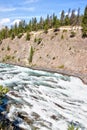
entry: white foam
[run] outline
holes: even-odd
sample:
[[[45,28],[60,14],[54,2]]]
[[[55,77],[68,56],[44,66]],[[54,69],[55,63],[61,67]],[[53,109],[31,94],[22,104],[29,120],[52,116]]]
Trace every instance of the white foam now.
[[[15,94],[11,95],[13,94],[11,92],[7,93],[7,96],[12,99],[9,113],[7,115],[9,119],[13,121],[13,120],[18,119],[17,114],[18,112],[25,113],[26,113],[26,116],[32,119],[33,123],[32,122],[32,127],[25,122],[26,121],[22,119],[21,123],[19,123],[19,126],[27,130],[31,130],[34,126],[39,128],[41,130],[67,130],[67,128],[68,124],[72,122],[74,123],[82,129],[86,130],[87,128],[86,119],[87,121],[87,85],[83,84],[83,82],[78,78],[71,76],[65,76],[55,73],[51,73],[42,71],[34,70],[22,67],[16,66],[7,66],[0,63],[1,67],[3,65],[4,75],[3,74],[2,69],[0,69],[1,71],[0,76],[2,76],[3,80],[0,80],[0,84],[8,85]],[[6,70],[6,75],[5,73]],[[17,94],[18,96],[15,95]],[[12,101],[14,100],[15,102]]]

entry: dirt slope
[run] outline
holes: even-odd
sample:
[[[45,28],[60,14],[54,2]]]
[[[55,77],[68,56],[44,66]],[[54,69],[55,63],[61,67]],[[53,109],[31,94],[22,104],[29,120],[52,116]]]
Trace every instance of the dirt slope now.
[[[62,29],[59,31],[54,32],[54,29],[50,29],[47,34],[42,31],[36,32],[31,32],[31,36],[30,41],[26,41],[26,34],[23,35],[22,38],[18,39],[17,37],[13,40],[10,39],[10,38],[3,40],[1,45],[0,46],[0,60],[1,62],[10,63],[27,66],[32,67],[48,69],[62,72],[63,73],[75,74],[75,75],[79,76],[85,80],[86,83],[87,81],[86,82],[87,76],[87,38],[83,39],[81,37],[81,30],[63,29]],[[34,51],[32,61],[32,63],[29,63],[30,51],[31,46],[33,47]],[[71,37],[72,31],[74,31],[75,32],[74,37]]]

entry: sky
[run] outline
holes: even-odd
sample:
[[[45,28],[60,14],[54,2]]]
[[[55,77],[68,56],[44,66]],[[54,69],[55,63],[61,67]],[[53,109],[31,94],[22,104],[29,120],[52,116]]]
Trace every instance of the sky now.
[[[0,0],[0,26],[5,25],[9,26],[14,24],[16,21],[17,23],[21,20],[25,20],[27,22],[31,19],[33,18],[31,17],[36,17],[38,20],[40,17],[41,16],[45,18],[48,15],[46,14],[52,15],[54,12],[59,18],[60,16],[60,14],[63,9],[67,14],[69,8],[72,9],[78,10],[79,7],[80,9],[80,11],[82,15],[84,11],[84,7],[85,8],[87,4],[87,0]]]

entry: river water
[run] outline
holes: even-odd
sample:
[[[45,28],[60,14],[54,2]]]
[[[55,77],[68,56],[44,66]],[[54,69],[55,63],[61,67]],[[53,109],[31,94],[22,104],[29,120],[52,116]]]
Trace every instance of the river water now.
[[[7,101],[8,109],[5,113],[7,118],[18,126],[25,129],[26,130],[67,130],[68,125],[73,123],[75,127],[79,127],[79,130],[87,130],[87,85],[83,84],[81,80],[78,78],[71,76],[64,76],[60,74],[56,73],[50,73],[50,72],[34,70],[27,68],[12,65],[4,64],[0,63],[0,84],[6,86],[8,86],[10,90],[7,94],[7,96],[9,100]]]

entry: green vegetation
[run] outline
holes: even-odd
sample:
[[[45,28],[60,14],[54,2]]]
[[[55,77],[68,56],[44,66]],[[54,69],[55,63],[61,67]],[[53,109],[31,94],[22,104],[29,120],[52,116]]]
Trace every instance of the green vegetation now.
[[[11,36],[11,40],[13,40],[15,37],[14,33],[12,32]]]
[[[64,35],[62,33],[61,38],[62,39],[64,39]]]
[[[38,21],[36,17],[35,17],[30,20],[29,23],[26,23],[25,20],[21,20],[17,26],[17,23],[14,23],[16,24],[10,27],[12,28],[8,28],[7,26],[1,30],[0,31],[0,41],[9,37],[13,40],[16,36],[19,38],[21,38],[24,33],[27,33],[26,38],[26,40],[30,40],[30,34],[28,34],[32,31],[44,30],[44,33],[48,34],[46,33],[48,33],[48,29],[54,28],[55,33],[57,31],[59,31],[59,27],[62,26],[80,26],[82,22],[83,32],[83,36],[86,36],[87,34],[86,35],[87,29],[87,6],[85,9],[84,15],[82,20],[82,15],[80,15],[80,9],[78,9],[78,13],[76,16],[75,11],[76,10],[70,10],[69,8],[67,16],[66,14],[63,9],[61,13],[60,20],[54,13],[51,15],[47,15],[47,17],[45,19],[41,16],[39,20]]]
[[[20,61],[20,58],[18,58],[18,61]]]
[[[82,36],[83,38],[87,37],[87,6],[86,6],[83,17],[82,22]]]
[[[38,44],[40,44],[42,40],[42,38],[35,38],[34,41],[35,42]]]
[[[9,90],[7,87],[2,87],[4,86],[0,85],[0,97],[4,96]]]
[[[60,65],[59,67],[58,65],[58,68],[63,69],[64,67],[64,65]]]
[[[3,100],[2,100],[7,92],[9,91],[8,87],[3,87],[5,86],[0,85],[0,105],[4,104],[3,103]],[[0,130],[5,130],[7,128],[5,124],[6,123],[4,119],[4,121],[0,120]]]
[[[10,48],[8,44],[7,49],[9,52],[10,50]]]
[[[75,126],[73,124],[68,126],[68,130],[79,130],[79,128],[75,128]]]
[[[31,45],[30,52],[29,59],[29,63],[31,63],[33,58],[34,50],[32,46]]]
[[[5,62],[10,60],[10,61],[15,59],[15,56],[7,55],[6,54],[4,58],[3,56],[2,62]]]
[[[28,31],[26,35],[26,40],[29,41],[30,39],[30,33]]]
[[[73,31],[72,31],[70,36],[71,38],[75,37],[76,33]]]
[[[17,37],[20,39],[23,35],[23,33],[19,33]]]

